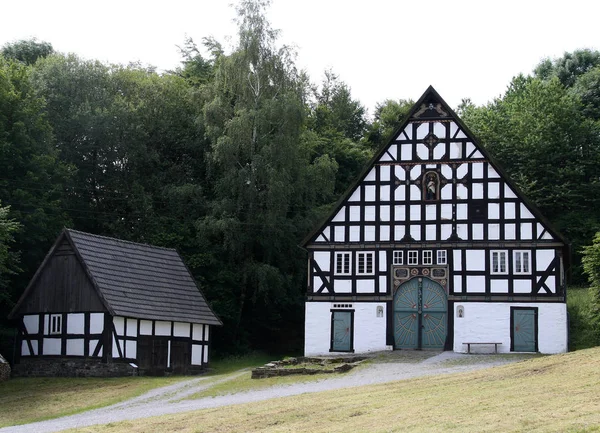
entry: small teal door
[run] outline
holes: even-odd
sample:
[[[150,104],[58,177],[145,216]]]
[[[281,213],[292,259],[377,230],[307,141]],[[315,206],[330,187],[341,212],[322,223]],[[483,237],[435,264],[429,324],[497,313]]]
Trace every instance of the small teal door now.
[[[517,352],[537,352],[537,308],[515,308],[517,307],[511,309],[511,350]]]
[[[353,349],[352,345],[353,321],[353,311],[332,311],[332,326],[331,347],[331,351],[352,351]]]
[[[395,349],[443,349],[445,344],[447,329],[447,298],[443,287],[428,278],[413,278],[399,287],[394,298],[394,329]]]

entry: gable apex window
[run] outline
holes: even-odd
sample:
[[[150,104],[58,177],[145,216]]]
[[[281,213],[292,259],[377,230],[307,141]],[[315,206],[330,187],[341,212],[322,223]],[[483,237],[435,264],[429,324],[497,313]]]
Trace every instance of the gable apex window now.
[[[433,263],[433,251],[431,250],[424,250],[422,254],[423,254],[422,263],[424,265],[432,265]]]
[[[49,325],[48,334],[61,334],[62,332],[62,314],[51,314],[49,318]]]
[[[374,252],[357,252],[357,262],[356,275],[374,275]]]
[[[447,254],[446,250],[438,250],[437,253],[437,265],[446,265],[447,263]]]
[[[396,265],[402,265],[403,263],[403,251],[399,250],[395,250],[397,251],[393,251],[393,264]]]
[[[515,274],[531,274],[531,255],[530,251],[527,250],[523,251],[514,251],[513,253],[514,263],[513,261],[514,271]]]
[[[417,265],[418,263],[418,251],[414,250],[410,250],[412,251],[408,251],[408,265]]]
[[[505,250],[490,250],[491,260],[491,274],[508,274],[507,259],[508,252]]]
[[[351,252],[335,252],[335,275],[351,275]]]

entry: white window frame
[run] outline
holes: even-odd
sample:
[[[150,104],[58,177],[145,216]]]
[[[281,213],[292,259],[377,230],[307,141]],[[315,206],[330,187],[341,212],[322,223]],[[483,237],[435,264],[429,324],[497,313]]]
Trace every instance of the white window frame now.
[[[504,275],[508,274],[508,250],[490,250],[490,274],[499,275]],[[494,254],[497,254],[498,260],[498,270],[494,272]],[[502,261],[500,257],[504,256],[504,270],[502,270],[500,265]]]
[[[61,314],[50,314],[49,316],[48,329],[48,334],[51,335],[58,335],[62,334],[62,321],[63,315]]]
[[[375,252],[356,252],[356,275],[374,275],[375,263]],[[361,262],[363,263],[364,269],[361,269]],[[370,272],[368,265],[370,257]]]
[[[352,265],[352,252],[335,252],[334,271],[334,275],[351,275]],[[338,263],[339,257],[341,257],[342,263],[341,272],[338,267]],[[348,257],[347,266],[345,258]]]
[[[422,264],[425,265],[433,265],[433,251],[431,250],[423,250],[422,253]]]
[[[393,264],[396,265],[403,265],[403,251],[401,250],[394,250],[393,253]]]
[[[410,265],[418,265],[418,259],[419,255],[417,250],[409,250],[408,253],[408,260],[407,264]]]
[[[531,274],[531,250],[514,250],[513,253],[513,270],[514,274],[529,275]],[[517,265],[517,259],[519,256],[520,266]],[[526,254],[527,256],[527,260],[523,260],[523,256]],[[523,265],[525,263],[527,264],[527,268],[525,271]]]
[[[437,265],[446,265],[447,263],[447,251],[445,250],[438,250],[436,256],[436,261]]]

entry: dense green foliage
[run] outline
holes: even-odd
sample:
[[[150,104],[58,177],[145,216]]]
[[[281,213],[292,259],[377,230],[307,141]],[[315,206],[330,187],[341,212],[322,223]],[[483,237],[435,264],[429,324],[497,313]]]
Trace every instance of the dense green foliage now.
[[[386,100],[377,106],[371,120],[362,104],[352,97],[350,87],[331,71],[326,71],[321,85],[312,85],[308,76],[296,69],[293,51],[278,44],[278,34],[265,19],[266,1],[242,0],[237,7],[239,35],[229,53],[215,39],[205,39],[200,48],[189,38],[180,49],[182,64],[179,69],[161,74],[138,65],[112,65],[54,52],[50,43],[24,40],[2,47],[0,63],[0,199],[4,207],[0,207],[0,288],[7,287],[0,310],[5,318],[63,226],[108,236],[177,248],[225,326],[216,331],[215,348],[222,353],[259,349],[298,350],[301,342],[307,255],[297,245],[359,174],[376,149],[387,142],[414,102],[409,100]],[[600,227],[600,184],[597,173],[600,160],[600,69],[598,52],[582,50],[553,61],[545,60],[531,77],[516,76],[504,96],[481,108],[465,102],[458,110],[482,142],[549,219],[574,243],[574,267],[581,267],[579,253]]]
[[[583,252],[583,268],[589,280],[590,285],[589,292],[590,292],[588,309],[587,310],[587,317],[589,318],[590,326],[596,336],[597,344],[600,344],[600,231],[595,236],[591,245],[584,247]]]

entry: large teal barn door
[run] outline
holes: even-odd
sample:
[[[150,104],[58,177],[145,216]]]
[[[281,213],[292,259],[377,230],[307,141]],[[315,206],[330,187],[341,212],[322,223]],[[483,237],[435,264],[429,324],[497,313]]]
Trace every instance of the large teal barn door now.
[[[399,286],[394,298],[394,337],[396,349],[444,349],[447,331],[447,299],[444,289],[437,283],[427,278],[415,278]]]
[[[537,352],[537,322],[536,318],[537,310],[536,308],[520,308],[511,308],[511,350],[517,352]]]

